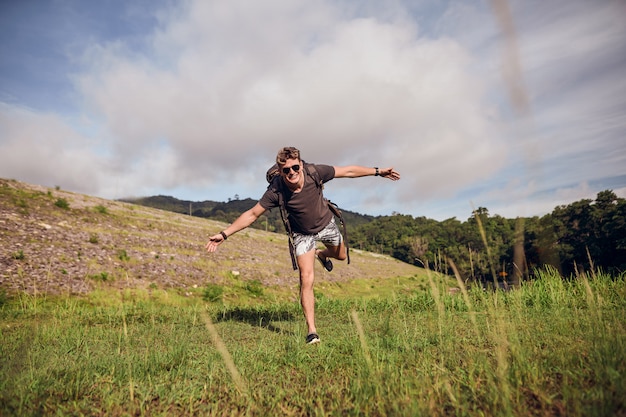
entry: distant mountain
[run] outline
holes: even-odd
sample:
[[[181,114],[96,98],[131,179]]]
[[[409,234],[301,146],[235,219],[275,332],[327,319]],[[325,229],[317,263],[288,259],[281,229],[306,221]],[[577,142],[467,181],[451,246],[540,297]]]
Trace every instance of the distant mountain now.
[[[194,202],[187,200],[182,200],[169,196],[160,195],[156,196],[133,198],[127,198],[119,199],[118,201],[131,203],[140,205],[183,214],[190,214],[200,217],[208,217],[201,214],[210,212],[213,208],[221,203],[212,201]],[[195,210],[198,214],[194,213]]]
[[[157,195],[159,196],[120,199],[119,201],[131,203],[148,207],[215,220],[230,223],[234,221],[241,214],[255,205],[257,201],[251,198],[241,199],[234,199],[227,202],[206,201],[196,202],[185,200],[181,200],[171,196]],[[284,232],[284,228],[278,208],[265,213],[257,222],[255,222],[251,227],[264,230]],[[372,221],[378,217],[361,214],[345,210],[341,210],[349,231]]]

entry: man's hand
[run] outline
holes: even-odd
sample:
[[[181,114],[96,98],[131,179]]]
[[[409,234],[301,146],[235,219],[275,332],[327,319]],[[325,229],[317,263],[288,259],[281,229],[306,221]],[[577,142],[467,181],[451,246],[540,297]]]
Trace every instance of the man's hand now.
[[[400,179],[400,174],[392,168],[387,168],[383,169],[379,169],[379,175],[382,177],[395,181]]]
[[[255,206],[241,214],[231,225],[217,234],[210,237],[208,243],[205,245],[207,252],[211,253],[216,251],[218,246],[229,237],[239,231],[244,229],[249,226],[261,216],[265,211],[258,201]]]
[[[225,240],[221,233],[219,233],[210,237],[208,243],[205,245],[207,252],[212,253],[216,251],[218,246]]]

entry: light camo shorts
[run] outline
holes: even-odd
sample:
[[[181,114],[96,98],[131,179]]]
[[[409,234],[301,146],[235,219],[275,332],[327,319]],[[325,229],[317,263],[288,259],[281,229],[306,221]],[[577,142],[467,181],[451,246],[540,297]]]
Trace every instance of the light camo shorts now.
[[[296,256],[300,256],[314,249],[318,241],[331,246],[339,246],[343,239],[340,231],[333,217],[326,227],[316,234],[302,234],[295,232],[293,234],[293,240],[295,248]]]

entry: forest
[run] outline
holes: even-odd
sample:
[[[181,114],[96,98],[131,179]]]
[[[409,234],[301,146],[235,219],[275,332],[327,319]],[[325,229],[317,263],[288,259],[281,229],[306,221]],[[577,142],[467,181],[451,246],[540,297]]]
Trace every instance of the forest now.
[[[566,205],[556,207],[551,213],[541,216],[508,219],[498,215],[491,215],[486,207],[477,208],[465,222],[454,218],[442,221],[396,213],[389,216],[370,216],[344,211],[344,216],[348,229],[348,239],[351,248],[386,254],[405,262],[451,274],[456,270],[465,281],[490,283],[505,287],[532,276],[537,267],[554,266],[565,278],[582,272],[601,270],[608,273],[618,275],[626,271],[626,199],[620,198],[610,189],[597,193],[595,200],[585,199]],[[132,200],[132,202],[231,223],[240,214],[254,205],[257,201],[250,199],[239,200],[237,196],[225,203],[183,201],[168,197],[159,196]],[[253,227],[270,231],[284,231],[278,210],[272,210],[257,221]]]
[[[541,217],[508,219],[498,215],[491,215],[486,207],[478,207],[466,221],[462,222],[454,218],[440,222],[422,217],[415,217],[400,214],[377,218],[356,228],[350,235],[352,247],[389,254],[400,260],[448,273],[453,273],[452,264],[456,266],[462,278],[474,281],[492,282],[495,275],[501,282],[514,283],[521,278],[527,277],[538,267],[550,265],[558,269],[563,276],[571,276],[584,271],[593,271],[599,269],[612,274],[622,274],[626,269],[626,199],[619,198],[610,190],[599,192],[595,200],[586,199],[555,208],[552,212]]]

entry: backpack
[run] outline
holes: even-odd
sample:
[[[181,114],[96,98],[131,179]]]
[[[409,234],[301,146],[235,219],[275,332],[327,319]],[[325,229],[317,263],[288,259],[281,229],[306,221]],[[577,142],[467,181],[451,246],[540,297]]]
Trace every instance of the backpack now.
[[[283,192],[284,184],[280,177],[278,164],[275,164],[266,171],[266,179],[269,184],[268,188],[278,194],[280,214],[289,240],[289,246],[293,269],[296,270],[298,269],[295,253],[295,248],[293,242],[292,232],[289,221],[289,214],[286,209],[286,203],[284,199]],[[323,198],[331,212],[339,221],[344,241],[346,247],[347,263],[350,264],[349,248],[346,224],[341,211],[336,204],[325,198]],[[321,194],[323,189],[323,183],[315,165],[303,162],[305,174],[312,178]]]

